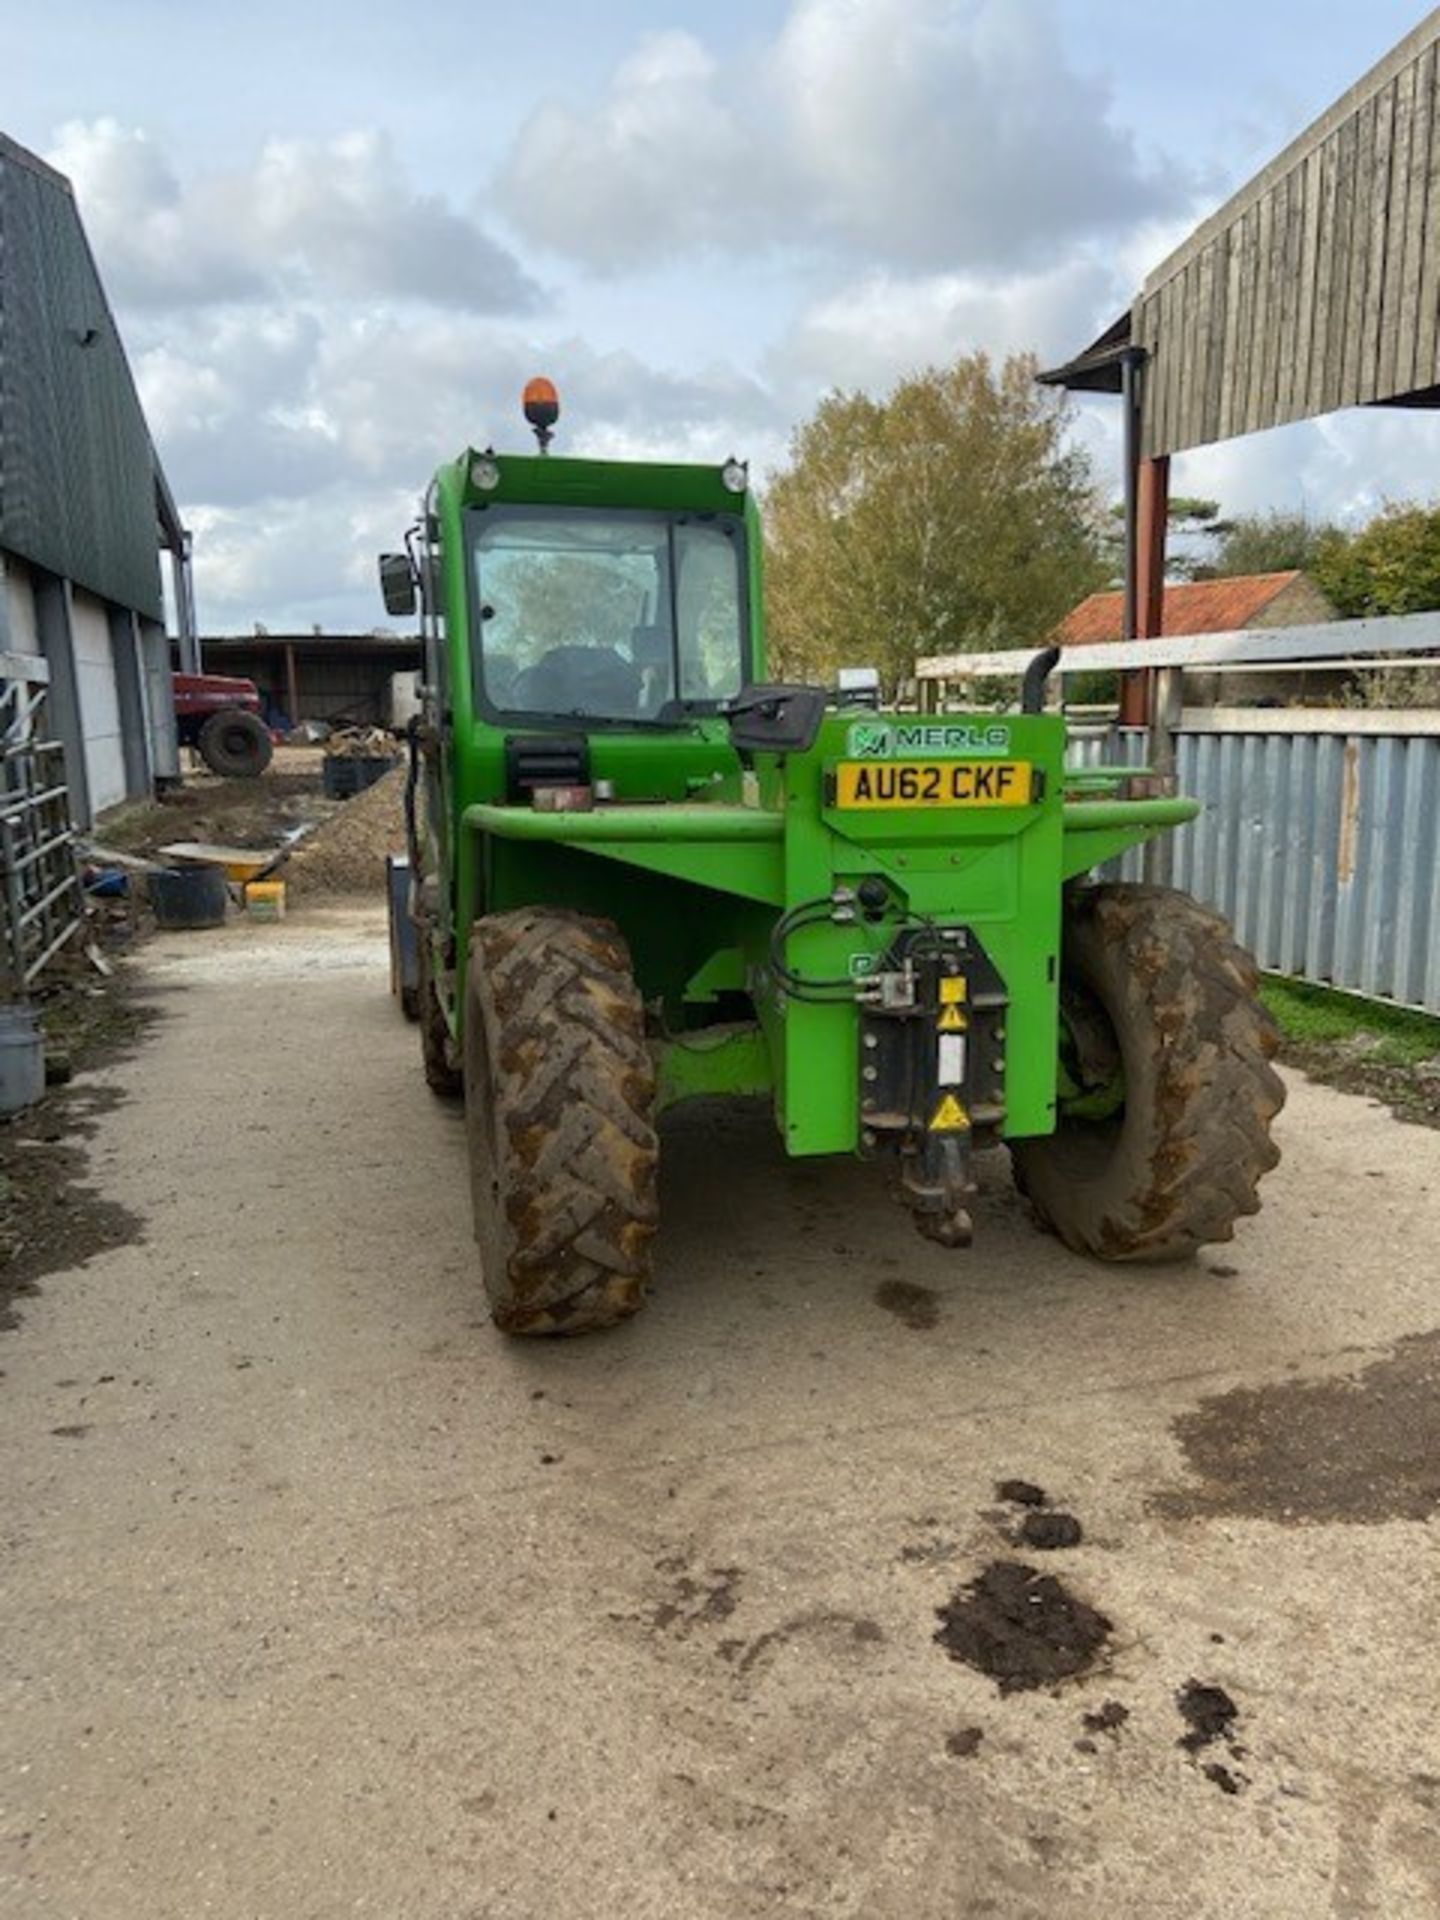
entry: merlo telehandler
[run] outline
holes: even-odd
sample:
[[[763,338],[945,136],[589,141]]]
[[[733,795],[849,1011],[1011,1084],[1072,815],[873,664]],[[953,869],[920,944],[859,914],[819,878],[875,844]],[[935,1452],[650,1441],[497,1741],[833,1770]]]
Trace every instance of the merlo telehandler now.
[[[759,519],[746,468],[563,458],[548,451],[559,407],[549,382],[532,382],[524,397],[538,452],[466,451],[436,473],[403,553],[381,556],[382,589],[391,614],[421,611],[426,661],[407,792],[411,914],[419,953],[416,1006],[429,1085],[464,1099],[480,1270],[498,1327],[512,1334],[571,1334],[617,1323],[645,1300],[657,1221],[658,1120],[666,1108],[694,1096],[768,1096],[786,1153],[881,1159],[922,1232],[948,1247],[969,1242],[974,1155],[1003,1145],[1036,1217],[1075,1251],[1111,1261],[1174,1261],[1230,1236],[1278,1156],[1269,1131],[1283,1098],[1255,969],[1218,916],[1166,888],[1096,882],[1096,868],[1198,811],[1185,797],[1127,798],[1067,781],[1065,719],[1042,709],[1051,652],[1036,654],[1016,711],[924,714],[876,710],[872,697],[767,681]]]

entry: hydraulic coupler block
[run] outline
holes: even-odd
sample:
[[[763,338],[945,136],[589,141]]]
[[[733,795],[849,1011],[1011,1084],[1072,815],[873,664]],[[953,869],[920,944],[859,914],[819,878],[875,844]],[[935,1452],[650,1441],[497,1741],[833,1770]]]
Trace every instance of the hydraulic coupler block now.
[[[902,1195],[923,1232],[947,1245],[967,1245],[972,1234],[967,1204],[974,1190],[970,1161],[974,1149],[996,1143],[1004,1116],[1004,1059],[1006,994],[1003,981],[975,934],[969,928],[920,926],[902,930],[859,994],[859,1102],[861,1151],[896,1156]]]

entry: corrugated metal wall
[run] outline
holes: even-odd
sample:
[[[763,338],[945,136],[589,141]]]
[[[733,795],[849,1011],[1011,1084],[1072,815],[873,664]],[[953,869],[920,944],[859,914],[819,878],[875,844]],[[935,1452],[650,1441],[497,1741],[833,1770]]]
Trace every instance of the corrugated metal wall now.
[[[1440,1012],[1440,736],[1206,732],[1178,735],[1178,785],[1205,809],[1197,820],[1171,837],[1171,882],[1224,913],[1263,968]],[[1072,764],[1136,764],[1133,734],[1119,740],[1072,742]],[[1120,878],[1140,879],[1144,853],[1136,851],[1117,864]]]
[[[1176,837],[1174,882],[1226,914],[1263,967],[1440,1011],[1440,886],[1437,882],[1437,804],[1440,800],[1440,738],[1327,735],[1205,735],[1180,736],[1179,785],[1206,806],[1201,818]]]
[[[157,539],[154,466],[151,440],[68,184],[0,137],[0,546],[148,618],[163,618]]]

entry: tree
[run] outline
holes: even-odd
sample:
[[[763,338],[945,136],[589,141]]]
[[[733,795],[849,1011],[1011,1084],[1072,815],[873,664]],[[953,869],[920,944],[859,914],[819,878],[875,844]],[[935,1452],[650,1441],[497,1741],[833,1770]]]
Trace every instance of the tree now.
[[[1167,502],[1167,535],[1166,576],[1173,581],[1187,581],[1211,576],[1207,547],[1196,543],[1211,541],[1228,532],[1231,523],[1221,518],[1219,503],[1203,497],[1174,495]],[[1122,500],[1111,507],[1106,539],[1112,573],[1111,586],[1124,585],[1126,507]]]
[[[1387,507],[1354,536],[1330,531],[1314,562],[1315,578],[1343,617],[1407,614],[1440,609],[1440,507],[1396,504]]]
[[[768,619],[774,666],[788,675],[828,680],[839,664],[876,664],[889,687],[912,674],[917,655],[1042,643],[1074,604],[1107,579],[1100,520],[1087,456],[1065,439],[1068,412],[1064,399],[1036,385],[1034,360],[1014,357],[997,371],[983,353],[907,377],[881,400],[859,393],[832,392],[793,436],[789,462],[768,491]]]
[[[1274,510],[1264,513],[1237,516],[1222,525],[1214,558],[1196,572],[1195,578],[1211,578],[1300,570],[1315,574],[1331,544],[1340,536],[1333,526],[1312,520],[1305,511]]]

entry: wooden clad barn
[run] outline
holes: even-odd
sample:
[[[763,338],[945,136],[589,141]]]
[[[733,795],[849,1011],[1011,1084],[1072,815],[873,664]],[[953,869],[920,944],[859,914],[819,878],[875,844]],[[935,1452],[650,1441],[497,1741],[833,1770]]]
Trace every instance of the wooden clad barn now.
[[[1144,366],[1138,452],[1149,459],[1360,404],[1440,404],[1440,131],[1436,127],[1440,74],[1440,13],[1437,9],[1149,275],[1130,309],[1090,348],[1046,379],[1073,388],[1121,391],[1125,358]]]
[[[1440,11],[1439,7],[1149,274],[1130,308],[1084,351],[1040,379],[1071,390],[1123,395],[1126,557],[1122,625],[1126,637],[1154,637],[1162,631],[1170,455],[1357,405],[1440,406]],[[1122,683],[1122,713],[1129,724],[1145,721],[1150,689],[1143,675],[1131,674]]]

